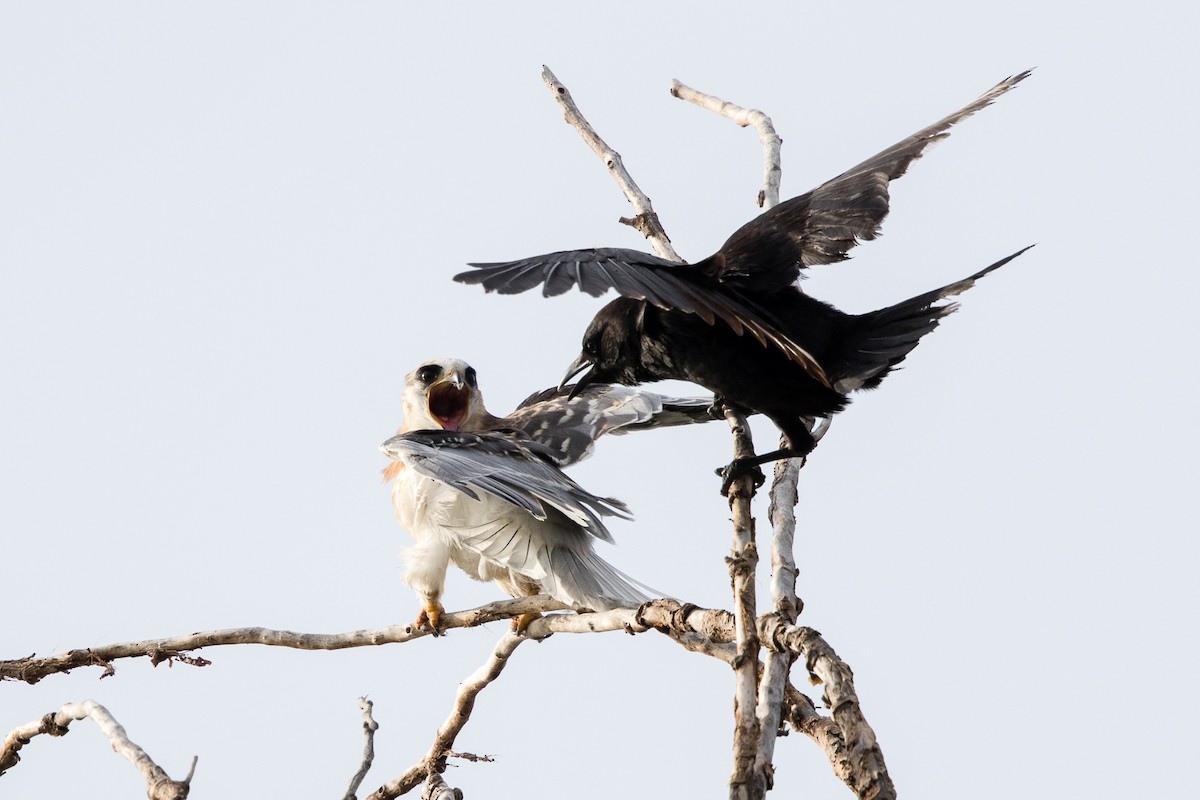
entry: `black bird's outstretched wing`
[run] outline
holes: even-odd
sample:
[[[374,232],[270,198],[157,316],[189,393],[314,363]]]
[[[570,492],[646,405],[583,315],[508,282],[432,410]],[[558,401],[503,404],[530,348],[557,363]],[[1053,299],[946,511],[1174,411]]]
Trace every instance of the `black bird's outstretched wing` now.
[[[889,182],[903,176],[913,161],[921,157],[928,146],[949,136],[949,128],[987,106],[1031,74],[1029,70],[1002,81],[969,104],[868,159],[805,194],[776,205],[736,231],[714,255],[693,265],[714,280],[750,293],[775,291],[795,282],[802,268],[845,260],[856,243],[875,239],[889,210]]]
[[[889,209],[888,183],[902,175],[930,144],[948,136],[951,126],[990,104],[1030,74],[1026,71],[1003,81],[971,103],[803,195],[781,203],[738,229],[715,254],[693,265],[679,264],[636,250],[613,248],[563,251],[507,262],[471,263],[475,269],[455,275],[456,282],[483,285],[486,291],[513,295],[543,284],[543,296],[557,296],[575,286],[595,297],[612,288],[625,297],[642,300],[663,309],[695,314],[711,325],[719,318],[739,335],[748,330],[763,346],[776,347],[825,385],[830,385],[823,369],[809,353],[781,332],[774,320],[751,299],[756,295],[772,293],[794,283],[803,267],[845,260],[856,242],[875,238]]]
[[[599,296],[611,288],[626,297],[645,301],[663,309],[695,314],[711,326],[718,318],[739,335],[748,332],[764,346],[777,348],[819,380],[828,385],[824,372],[813,356],[781,332],[767,314],[736,291],[724,290],[694,267],[669,261],[648,253],[622,248],[595,248],[586,250],[562,251],[509,262],[471,263],[475,269],[453,276],[457,282],[483,285],[485,290],[506,294],[521,293],[542,283],[545,297],[560,295],[576,285],[592,296]]]
[[[517,431],[500,431],[480,434],[438,430],[423,430],[400,434],[386,441],[380,448],[385,454],[422,474],[477,500],[481,491],[523,510],[538,520],[546,520],[549,508],[561,513],[599,539],[610,542],[613,538],[599,518],[605,516],[632,517],[625,505],[618,500],[596,496],[578,485],[551,463],[545,448]]]
[[[573,385],[543,390],[532,395],[520,403],[516,410],[501,421],[504,426],[521,430],[546,447],[551,457],[561,466],[573,464],[590,455],[598,438],[605,434],[619,435],[631,430],[707,422],[713,419],[708,410],[714,402],[712,398],[670,398],[640,389],[602,384],[590,384],[572,398]]]

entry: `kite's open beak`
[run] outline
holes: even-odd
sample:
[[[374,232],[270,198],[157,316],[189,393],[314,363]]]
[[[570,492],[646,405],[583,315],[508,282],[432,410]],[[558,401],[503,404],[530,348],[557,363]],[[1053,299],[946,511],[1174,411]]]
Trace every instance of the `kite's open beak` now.
[[[428,409],[431,417],[445,430],[457,431],[468,414],[470,406],[470,391],[464,384],[462,376],[455,370],[445,379],[431,386],[428,392]]]

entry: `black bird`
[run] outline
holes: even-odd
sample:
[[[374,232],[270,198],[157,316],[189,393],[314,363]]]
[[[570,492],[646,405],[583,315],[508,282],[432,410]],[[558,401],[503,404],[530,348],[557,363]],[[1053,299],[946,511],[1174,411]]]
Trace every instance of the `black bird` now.
[[[980,278],[1021,254],[1023,249],[959,281],[867,314],[847,314],[804,293],[797,285],[800,269],[845,260],[855,243],[876,238],[889,208],[888,188],[929,145],[948,136],[949,127],[986,106],[1031,74],[1027,71],[1002,81],[975,101],[803,195],[782,202],[737,230],[714,255],[687,266],[640,251],[614,248],[564,251],[504,263],[473,263],[474,270],[454,276],[458,282],[482,284],[486,290],[512,295],[543,283],[543,296],[556,296],[576,285],[595,297],[613,287],[623,296],[606,305],[586,328],[581,356],[572,364],[563,382],[582,372],[575,391],[594,381],[631,385],[665,379],[689,380],[713,391],[717,398],[741,409],[766,414],[787,438],[784,448],[726,469],[726,484],[744,469],[779,458],[807,455],[816,445],[808,428],[814,417],[827,417],[845,408],[850,391],[875,388],[957,304],[937,302],[967,290]]]

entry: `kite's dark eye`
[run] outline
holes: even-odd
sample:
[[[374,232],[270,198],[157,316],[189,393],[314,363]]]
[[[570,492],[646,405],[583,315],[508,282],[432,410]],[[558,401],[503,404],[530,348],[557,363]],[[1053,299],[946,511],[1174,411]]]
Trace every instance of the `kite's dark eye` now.
[[[442,375],[443,371],[441,366],[434,364],[422,366],[417,372],[417,377],[420,382],[426,385],[430,384],[437,380]]]
[[[477,385],[477,375],[476,370],[472,367],[468,367],[465,371],[465,380],[468,387],[475,388]]]

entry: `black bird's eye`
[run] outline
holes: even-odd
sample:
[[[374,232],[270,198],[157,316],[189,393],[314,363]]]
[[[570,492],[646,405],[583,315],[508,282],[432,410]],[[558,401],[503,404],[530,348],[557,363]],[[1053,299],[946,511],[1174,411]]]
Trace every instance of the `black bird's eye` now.
[[[417,372],[417,377],[420,382],[427,385],[437,380],[442,375],[443,371],[441,366],[434,364],[422,366]]]
[[[466,383],[469,387],[474,388],[477,386],[477,375],[476,370],[472,367],[468,367],[465,371],[465,379]]]
[[[599,355],[598,337],[590,337],[583,342],[583,353],[589,356],[596,357]]]

